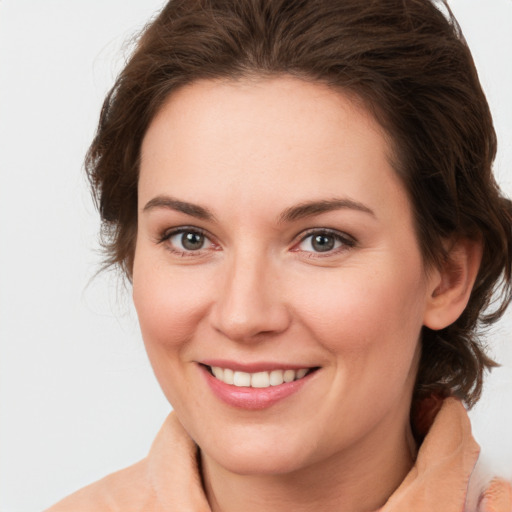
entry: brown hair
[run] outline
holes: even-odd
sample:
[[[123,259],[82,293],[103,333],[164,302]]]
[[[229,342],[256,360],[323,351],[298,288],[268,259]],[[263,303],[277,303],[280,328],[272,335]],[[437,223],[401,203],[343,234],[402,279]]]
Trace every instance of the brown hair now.
[[[149,124],[168,95],[183,85],[202,79],[229,78],[286,74],[327,84],[360,97],[389,134],[394,146],[395,166],[409,194],[414,209],[418,239],[427,264],[439,264],[446,256],[441,242],[448,237],[477,237],[483,241],[483,261],[467,308],[455,323],[438,332],[423,328],[422,354],[415,392],[416,399],[434,392],[459,396],[471,406],[480,396],[484,371],[495,364],[485,354],[478,335],[479,328],[498,320],[511,299],[512,203],[502,196],[490,170],[496,153],[496,138],[489,109],[470,53],[458,25],[444,1],[438,7],[430,0],[171,0],[142,33],[134,52],[104,102],[97,133],[86,158],[86,167],[103,221],[103,238],[107,265],[118,264],[130,279],[137,231],[137,191],[140,145]]]

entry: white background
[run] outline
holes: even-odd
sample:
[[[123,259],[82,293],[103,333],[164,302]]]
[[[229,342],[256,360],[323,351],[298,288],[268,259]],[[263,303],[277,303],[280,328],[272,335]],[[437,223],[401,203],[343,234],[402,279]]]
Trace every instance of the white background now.
[[[39,511],[72,491],[143,457],[170,408],[158,387],[145,356],[129,294],[110,273],[93,278],[99,266],[97,239],[99,220],[90,199],[82,168],[83,156],[92,137],[103,97],[123,64],[123,46],[163,4],[163,0],[0,0],[0,512]],[[500,143],[496,172],[505,190],[512,196],[512,0],[458,0],[451,3],[470,44],[493,112]],[[508,460],[503,470],[512,478],[512,418],[512,316],[511,312],[491,335],[492,351],[504,366],[492,374],[482,401],[472,413],[475,434],[496,467]]]

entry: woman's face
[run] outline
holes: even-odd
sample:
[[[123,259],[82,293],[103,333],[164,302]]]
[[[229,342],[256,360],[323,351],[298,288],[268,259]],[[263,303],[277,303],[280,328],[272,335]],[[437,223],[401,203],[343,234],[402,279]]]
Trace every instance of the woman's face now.
[[[426,274],[415,235],[410,202],[390,163],[390,151],[382,129],[366,111],[344,95],[320,85],[285,77],[237,82],[203,81],[185,87],[171,96],[151,124],[143,141],[139,188],[139,222],[133,274],[133,294],[147,351],[160,385],[186,429],[202,449],[204,456],[222,467],[238,473],[286,473],[337,457],[372,457],[377,447],[394,438],[407,436],[410,401],[419,355],[419,336],[432,287]]]

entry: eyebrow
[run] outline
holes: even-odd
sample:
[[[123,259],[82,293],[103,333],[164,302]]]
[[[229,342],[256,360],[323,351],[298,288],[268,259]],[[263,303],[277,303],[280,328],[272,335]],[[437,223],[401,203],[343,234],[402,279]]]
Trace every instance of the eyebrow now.
[[[375,214],[373,210],[361,203],[350,199],[345,199],[335,198],[333,199],[307,202],[288,208],[282,212],[279,218],[279,223],[290,222],[328,212],[341,209],[349,209],[363,212],[375,217]]]
[[[278,221],[281,223],[291,222],[331,211],[343,209],[349,209],[359,211],[375,216],[374,212],[362,203],[349,199],[334,198],[329,200],[311,201],[305,202],[298,205],[287,208],[280,215]],[[195,204],[183,201],[167,196],[157,196],[149,201],[143,208],[144,212],[159,208],[163,208],[172,210],[192,216],[202,220],[211,221],[215,221],[215,217],[209,209]]]
[[[183,201],[167,196],[157,196],[149,201],[143,208],[143,213],[154,209],[161,208],[169,209],[195,217],[202,220],[213,221],[215,218],[212,212],[206,208],[195,204]]]

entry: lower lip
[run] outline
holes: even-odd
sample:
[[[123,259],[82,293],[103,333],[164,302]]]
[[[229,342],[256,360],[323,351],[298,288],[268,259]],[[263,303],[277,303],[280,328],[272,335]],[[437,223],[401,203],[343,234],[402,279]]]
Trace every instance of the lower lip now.
[[[204,366],[200,366],[208,384],[215,395],[226,404],[238,408],[250,410],[260,410],[268,408],[280,401],[298,392],[310,379],[315,372],[313,372],[300,379],[291,382],[265,388],[239,387],[227,384],[214,377]]]

